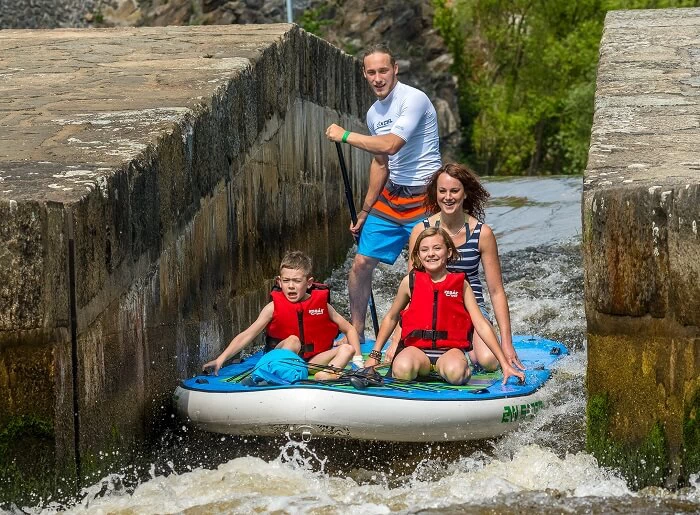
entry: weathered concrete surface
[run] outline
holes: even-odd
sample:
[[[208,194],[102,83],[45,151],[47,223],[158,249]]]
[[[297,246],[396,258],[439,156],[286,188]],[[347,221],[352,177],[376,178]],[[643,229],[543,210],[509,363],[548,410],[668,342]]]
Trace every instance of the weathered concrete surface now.
[[[583,202],[585,293],[588,328],[588,386],[590,399],[607,394],[611,405],[607,438],[632,450],[646,438],[657,421],[665,433],[670,481],[699,471],[678,468],[691,457],[685,454],[698,445],[684,440],[683,423],[696,423],[700,416],[692,407],[700,387],[700,169],[700,9],[608,12],[601,46],[590,154],[584,181]]]
[[[0,351],[0,451],[4,427],[46,421],[54,433],[44,443],[59,469],[75,461],[88,473],[99,451],[116,446],[124,457],[134,442],[146,439],[165,413],[174,384],[219,352],[235,333],[251,323],[264,303],[281,254],[289,248],[305,248],[315,259],[318,278],[345,255],[349,242],[346,209],[335,147],[323,137],[324,128],[334,120],[361,131],[360,121],[371,99],[356,61],[326,43],[290,25],[185,27],[0,32]],[[346,152],[356,193],[366,186],[367,154]],[[26,470],[18,470],[14,479],[27,480]]]

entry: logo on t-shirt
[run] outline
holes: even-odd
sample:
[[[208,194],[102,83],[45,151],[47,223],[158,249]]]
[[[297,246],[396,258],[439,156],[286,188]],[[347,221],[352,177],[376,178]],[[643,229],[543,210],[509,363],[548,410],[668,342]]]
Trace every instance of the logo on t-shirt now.
[[[382,121],[376,123],[375,130],[378,129],[385,127],[391,124],[393,121],[392,119],[389,119]]]
[[[315,309],[310,309],[309,311],[309,315],[323,315],[324,313],[324,309],[322,308],[319,308]]]
[[[453,298],[457,298],[458,296],[458,291],[454,290],[445,290],[445,296]]]

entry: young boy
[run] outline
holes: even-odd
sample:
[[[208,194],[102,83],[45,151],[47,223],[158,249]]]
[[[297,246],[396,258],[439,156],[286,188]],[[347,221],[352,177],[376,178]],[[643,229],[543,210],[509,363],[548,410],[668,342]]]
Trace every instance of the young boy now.
[[[300,355],[310,364],[328,365],[341,371],[355,355],[353,361],[361,365],[361,352],[358,334],[351,324],[335,311],[329,303],[329,290],[325,287],[313,287],[312,262],[310,257],[299,251],[288,251],[283,257],[280,266],[280,275],[275,279],[280,290],[271,292],[272,301],[265,306],[256,320],[246,329],[235,337],[224,351],[215,359],[205,364],[202,369],[212,368],[215,376],[226,360],[235,355],[254,340],[262,331],[266,329],[266,349],[288,349]],[[338,374],[322,371],[315,374],[316,379],[325,380],[336,378]],[[333,343],[339,329],[346,337],[343,343],[334,347]]]

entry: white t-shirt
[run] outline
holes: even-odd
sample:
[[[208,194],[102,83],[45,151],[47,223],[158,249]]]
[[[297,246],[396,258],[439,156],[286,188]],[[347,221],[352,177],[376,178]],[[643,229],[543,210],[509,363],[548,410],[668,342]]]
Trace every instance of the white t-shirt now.
[[[441,158],[439,150],[439,137],[437,115],[434,107],[425,93],[398,81],[393,90],[385,99],[376,101],[367,112],[367,124],[371,135],[395,134],[407,142],[397,153],[388,157],[390,180],[396,184],[408,186],[426,185],[431,175],[441,166]]]

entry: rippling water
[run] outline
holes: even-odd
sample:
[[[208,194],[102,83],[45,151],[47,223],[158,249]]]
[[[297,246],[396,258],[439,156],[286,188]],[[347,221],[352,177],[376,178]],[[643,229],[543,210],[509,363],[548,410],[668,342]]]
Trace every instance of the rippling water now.
[[[634,493],[615,471],[599,468],[594,458],[585,452],[585,390],[586,348],[580,232],[581,178],[540,178],[485,182],[494,199],[486,218],[497,233],[514,334],[537,334],[563,342],[572,353],[559,362],[552,380],[545,387],[551,400],[546,410],[511,434],[493,441],[440,444],[397,444],[328,440],[314,440],[306,444],[287,440],[247,439],[202,433],[180,426],[165,434],[149,470],[132,469],[108,476],[88,487],[72,506],[51,504],[50,500],[33,507],[12,510],[34,513],[188,513],[278,513],[330,515],[344,513],[378,514],[393,513],[557,513],[700,513],[700,473],[693,477],[691,486],[675,492],[653,487]],[[401,277],[406,273],[405,256],[392,267],[381,266],[375,277],[375,296],[380,316],[387,311]],[[345,282],[353,250],[345,263],[329,280],[334,289],[334,305],[347,315]]]

